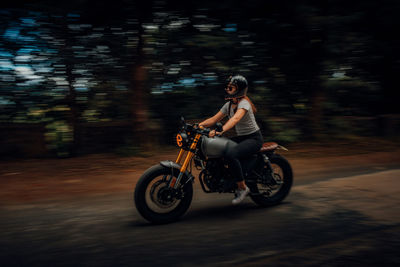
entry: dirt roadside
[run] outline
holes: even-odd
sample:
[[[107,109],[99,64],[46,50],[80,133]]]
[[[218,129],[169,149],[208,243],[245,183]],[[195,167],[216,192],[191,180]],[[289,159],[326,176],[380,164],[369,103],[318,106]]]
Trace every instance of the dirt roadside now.
[[[37,159],[0,162],[0,205],[24,203],[35,201],[72,198],[97,194],[104,194],[117,192],[132,191],[138,179],[144,170],[162,160],[169,159],[174,160],[178,150],[168,148],[165,152],[145,157],[121,157],[111,154],[100,154],[64,159]],[[379,139],[359,139],[352,141],[292,144],[288,147],[290,151],[282,153],[291,163],[295,173],[295,183],[303,183],[312,182],[322,177],[337,177],[337,175],[343,175],[396,168],[400,168],[400,143]]]

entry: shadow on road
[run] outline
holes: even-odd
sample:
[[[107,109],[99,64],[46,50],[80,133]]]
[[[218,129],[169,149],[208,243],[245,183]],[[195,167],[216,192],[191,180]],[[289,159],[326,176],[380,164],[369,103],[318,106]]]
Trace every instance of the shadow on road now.
[[[225,220],[228,224],[228,222],[233,220],[237,220],[244,217],[252,216],[256,217],[261,212],[265,214],[274,210],[275,210],[281,206],[291,205],[292,203],[288,201],[283,202],[276,206],[266,207],[261,207],[249,201],[240,205],[234,206],[229,203],[225,204],[218,204],[218,206],[213,206],[211,201],[208,206],[203,205],[203,206],[191,209],[178,220],[178,221],[167,224],[169,225],[186,223],[190,223],[197,222],[195,223],[214,222]],[[133,227],[144,227],[161,226],[158,224],[153,224],[148,222],[144,219],[139,219],[141,220],[134,221],[128,226]]]

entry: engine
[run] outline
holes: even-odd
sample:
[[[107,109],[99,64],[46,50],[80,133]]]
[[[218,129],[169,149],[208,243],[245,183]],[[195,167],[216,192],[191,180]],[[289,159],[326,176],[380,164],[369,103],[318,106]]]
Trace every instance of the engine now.
[[[200,172],[199,177],[200,182],[203,190],[207,193],[216,192],[233,192],[235,188],[235,182],[231,178],[229,174],[227,166],[224,163],[222,159],[216,159],[214,160],[208,160],[204,169]]]

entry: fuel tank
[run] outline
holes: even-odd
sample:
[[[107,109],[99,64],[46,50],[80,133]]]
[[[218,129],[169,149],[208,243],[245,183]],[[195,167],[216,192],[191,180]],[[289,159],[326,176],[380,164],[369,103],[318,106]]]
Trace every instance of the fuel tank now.
[[[237,143],[228,138],[224,137],[217,137],[211,138],[203,136],[201,145],[201,149],[203,153],[203,155],[209,158],[219,158],[224,156],[227,149],[233,147],[237,145]]]

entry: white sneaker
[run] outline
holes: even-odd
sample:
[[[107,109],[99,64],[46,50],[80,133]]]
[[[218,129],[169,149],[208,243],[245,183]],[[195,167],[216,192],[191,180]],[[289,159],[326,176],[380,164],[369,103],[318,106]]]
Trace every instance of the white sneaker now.
[[[245,197],[249,194],[250,190],[246,185],[246,189],[242,190],[240,190],[238,189],[235,194],[235,198],[232,200],[232,204],[235,205],[236,205],[243,201]]]

